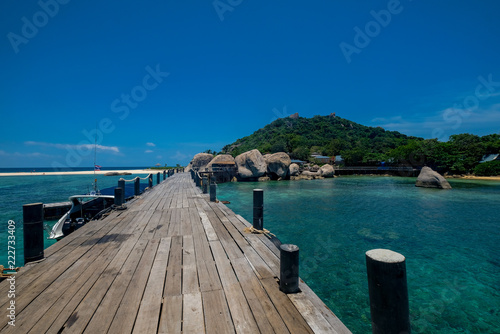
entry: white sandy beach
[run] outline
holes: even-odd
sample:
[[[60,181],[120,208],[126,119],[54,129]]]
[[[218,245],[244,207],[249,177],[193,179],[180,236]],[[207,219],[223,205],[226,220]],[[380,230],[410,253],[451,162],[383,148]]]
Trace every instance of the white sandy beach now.
[[[58,172],[38,172],[29,172],[7,173],[0,173],[0,177],[3,176],[42,176],[47,175],[45,176],[52,175],[93,175],[94,171],[68,171],[62,172],[64,171]],[[96,175],[101,175],[112,172],[116,172],[121,173],[125,172],[133,174],[145,174],[161,172],[161,173],[164,171],[158,170],[143,169],[145,170],[109,170],[95,171]]]

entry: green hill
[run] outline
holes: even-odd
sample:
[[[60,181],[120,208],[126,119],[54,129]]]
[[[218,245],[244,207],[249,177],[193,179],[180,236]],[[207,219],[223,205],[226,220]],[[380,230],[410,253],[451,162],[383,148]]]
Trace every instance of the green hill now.
[[[386,160],[388,152],[413,140],[421,141],[423,138],[410,137],[395,131],[387,131],[380,127],[368,127],[337,116],[315,116],[311,118],[298,117],[294,118],[283,118],[276,120],[248,136],[242,138],[226,146],[221,150],[234,156],[252,149],[257,149],[262,153],[288,152],[292,158],[303,160],[309,160],[311,152],[329,156],[342,155],[347,164],[372,164]]]
[[[500,153],[500,134],[492,134],[481,137],[467,133],[463,134],[451,135],[447,142],[440,142],[436,139],[426,139],[404,135],[396,131],[387,131],[380,127],[368,127],[333,115],[327,116],[315,116],[311,118],[295,117],[281,118],[256,131],[252,134],[237,140],[233,143],[225,146],[222,151],[235,156],[251,149],[257,149],[262,153],[288,152],[292,158],[303,160],[310,160],[311,153],[316,153],[329,156],[340,155],[344,158],[346,165],[377,165],[384,161],[388,164],[419,167],[426,165],[442,173],[447,172],[457,174],[472,173],[484,155]],[[475,173],[483,175],[482,168],[478,168]]]

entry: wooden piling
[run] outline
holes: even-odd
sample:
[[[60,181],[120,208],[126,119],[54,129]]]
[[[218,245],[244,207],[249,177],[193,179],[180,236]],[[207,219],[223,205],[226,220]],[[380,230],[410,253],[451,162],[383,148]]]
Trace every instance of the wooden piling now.
[[[385,249],[376,249],[366,252],[366,261],[370,304],[372,323],[372,334],[379,334],[386,333],[389,334],[410,333],[409,308],[405,260],[404,256],[398,253]]]
[[[210,202],[216,202],[216,185],[214,177],[211,178],[210,187]]]
[[[123,189],[122,193],[121,202],[122,203],[126,202],[125,201],[125,180],[122,178],[120,178],[118,182],[118,187]]]
[[[118,187],[114,189],[114,204],[118,206],[121,206],[123,203],[123,197],[124,189],[120,187]]]
[[[203,194],[207,194],[208,192],[208,180],[207,176],[203,176],[202,181],[202,190]]]
[[[300,291],[299,288],[299,247],[295,245],[291,244],[282,244],[280,247],[280,290],[285,293],[296,293]]]
[[[44,241],[43,218],[43,203],[35,203],[23,205],[23,224],[24,246],[24,259],[25,263],[36,261],[40,260],[44,258]]]
[[[264,198],[263,197],[263,189],[254,189],[253,192],[253,226],[255,229],[262,230],[263,228],[263,202]]]
[[[166,172],[164,169],[163,174],[163,180],[166,180]]]
[[[134,195],[136,196],[140,195],[140,178],[138,177],[136,177],[134,183]]]
[[[150,189],[153,187],[153,182],[152,177],[153,179],[151,172],[148,176],[148,185]]]
[[[157,184],[160,184],[160,172],[158,172],[157,175]]]

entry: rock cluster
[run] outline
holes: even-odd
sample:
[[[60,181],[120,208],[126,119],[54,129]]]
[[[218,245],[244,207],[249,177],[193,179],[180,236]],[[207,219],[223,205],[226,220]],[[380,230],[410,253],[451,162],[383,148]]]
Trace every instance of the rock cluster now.
[[[193,169],[198,169],[210,168],[212,165],[222,163],[236,164],[236,175],[231,177],[231,181],[242,180],[262,181],[290,179],[293,180],[306,180],[328,178],[334,177],[334,168],[330,165],[316,166],[307,167],[301,173],[301,168],[297,163],[292,163],[288,154],[281,152],[263,155],[256,149],[242,153],[234,158],[231,155],[225,154],[218,155],[214,157],[210,154],[202,153],[196,154],[185,170],[187,172]]]

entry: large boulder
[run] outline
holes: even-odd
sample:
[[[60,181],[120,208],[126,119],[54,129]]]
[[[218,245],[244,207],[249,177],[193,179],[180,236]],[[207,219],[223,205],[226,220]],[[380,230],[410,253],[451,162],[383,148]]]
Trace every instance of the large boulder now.
[[[192,164],[191,162],[186,166],[184,171],[187,173],[191,171],[192,169]]]
[[[231,155],[227,154],[222,154],[214,157],[207,165],[207,167],[211,167],[214,164],[226,163],[228,164],[235,163],[235,160]]]
[[[430,168],[424,165],[421,170],[421,171],[416,181],[415,186],[419,187],[434,188],[447,189],[451,189],[451,186],[447,180],[441,175]]]
[[[235,159],[238,169],[238,173],[241,178],[252,178],[259,177],[265,174],[267,167],[266,163],[261,153],[256,149],[249,151],[245,152],[237,156]]]
[[[288,175],[289,167],[291,163],[291,160],[287,153],[281,152],[268,155],[267,154],[263,157],[267,165],[267,172],[270,177],[277,178],[284,178]]]
[[[295,176],[299,175],[300,171],[300,169],[299,165],[295,163],[291,163],[289,167],[289,175],[291,176]]]
[[[203,168],[214,158],[212,154],[204,153],[199,153],[197,154],[196,154],[191,162],[192,169],[193,168]]]
[[[326,164],[319,169],[318,173],[322,176],[326,178],[329,178],[334,177],[334,169],[332,165]]]

